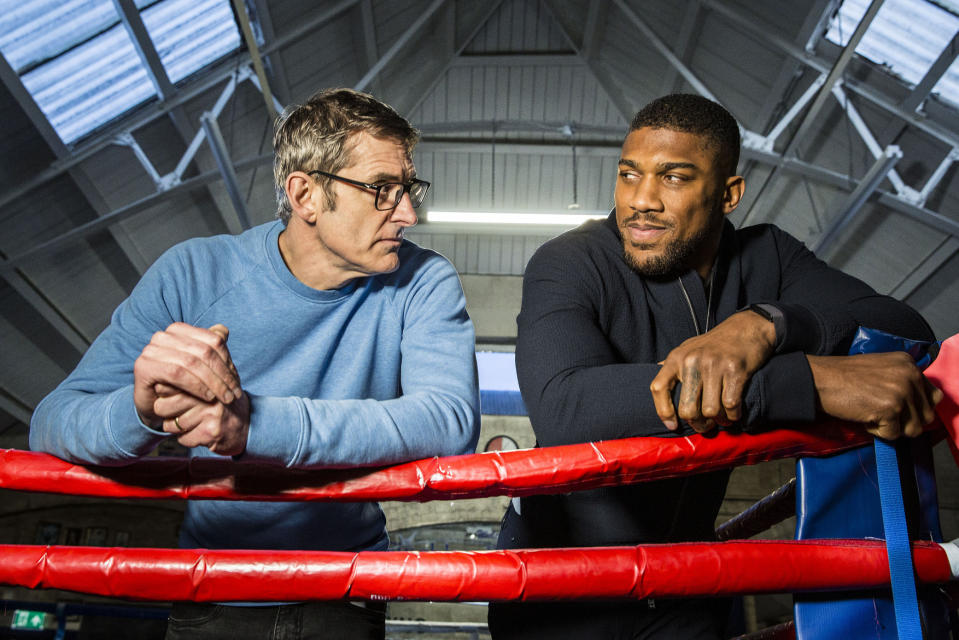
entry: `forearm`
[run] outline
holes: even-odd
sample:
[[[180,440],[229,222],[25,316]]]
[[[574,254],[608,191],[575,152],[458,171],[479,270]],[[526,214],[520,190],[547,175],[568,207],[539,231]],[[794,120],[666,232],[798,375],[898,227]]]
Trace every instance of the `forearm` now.
[[[632,437],[689,435],[693,429],[681,420],[678,432],[670,431],[658,417],[648,386],[661,367],[654,363],[643,364],[617,364],[581,368],[556,377],[536,392],[528,388],[524,391],[524,397],[539,444],[546,446]],[[735,424],[740,428],[750,430],[777,423],[810,422],[816,418],[816,398],[809,366],[802,354],[794,353],[774,357],[749,380],[743,398],[741,419]],[[680,383],[673,392],[674,403],[678,398],[682,388]]]
[[[932,330],[919,313],[906,304],[891,297],[879,294],[861,280],[829,266],[817,258],[794,238],[779,231],[776,235],[783,272],[780,295],[774,300],[750,300],[750,302],[770,302],[782,308],[787,316],[788,331],[787,342],[791,344],[791,349],[814,355],[840,355],[845,354],[859,326],[874,328],[914,340],[932,340]]]
[[[327,468],[382,465],[423,458],[471,453],[475,450],[478,428],[478,405],[456,394],[420,392],[389,400],[313,400],[293,397],[283,398],[251,395],[251,420],[246,452],[239,458],[244,461],[259,461],[299,468]]]
[[[631,364],[627,363],[575,368],[558,374],[547,380],[536,373],[537,364],[526,361],[518,355],[517,362],[519,370],[527,369],[519,375],[524,399],[538,443],[542,446],[551,446],[641,436],[671,436],[676,434],[668,430],[658,416],[648,387],[660,368],[655,363]]]
[[[31,421],[29,443],[32,450],[47,452],[63,459],[80,463],[103,465],[125,464],[134,461],[150,452],[166,436],[149,428],[140,422],[134,409],[132,384],[107,393],[93,393],[61,388],[48,395],[34,411]]]

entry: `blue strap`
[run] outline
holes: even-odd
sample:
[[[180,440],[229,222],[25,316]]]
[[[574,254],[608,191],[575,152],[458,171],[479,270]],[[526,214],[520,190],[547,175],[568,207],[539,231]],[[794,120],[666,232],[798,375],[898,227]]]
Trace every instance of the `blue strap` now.
[[[899,640],[922,640],[922,633],[911,550],[904,509],[896,448],[893,443],[875,438],[875,450],[880,499],[890,573],[894,610]]]
[[[896,446],[892,443],[875,438],[875,451],[877,476],[893,598],[893,604],[899,640],[921,640],[923,636],[908,532],[902,495],[902,488],[898,465]],[[937,351],[937,344],[919,341],[913,341],[872,329],[860,328],[855,337],[849,353],[884,352],[898,350],[910,353],[920,370],[928,366]]]

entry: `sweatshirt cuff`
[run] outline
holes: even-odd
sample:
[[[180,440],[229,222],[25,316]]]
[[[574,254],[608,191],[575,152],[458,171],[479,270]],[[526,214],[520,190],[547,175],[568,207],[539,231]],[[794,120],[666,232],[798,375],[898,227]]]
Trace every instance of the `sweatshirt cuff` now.
[[[250,423],[245,452],[234,457],[235,461],[292,466],[300,459],[303,417],[297,403],[291,398],[258,396],[247,393],[250,400]]]
[[[754,377],[750,385],[751,391],[759,393],[759,419],[764,422],[813,422],[816,417],[816,397],[812,374],[804,353],[795,351],[790,353],[774,356]]]
[[[155,430],[144,424],[136,410],[133,398],[133,385],[128,385],[113,392],[114,399],[109,408],[108,426],[112,438],[119,449],[124,452],[137,457],[145,455],[155,448],[159,441],[171,435],[164,432]]]

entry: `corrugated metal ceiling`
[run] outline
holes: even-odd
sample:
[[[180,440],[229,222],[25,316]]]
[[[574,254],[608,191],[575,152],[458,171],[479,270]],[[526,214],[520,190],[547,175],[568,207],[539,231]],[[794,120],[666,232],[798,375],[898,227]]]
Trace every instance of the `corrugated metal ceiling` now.
[[[411,117],[425,134],[416,158],[419,173],[435,184],[426,208],[480,210],[592,211],[610,208],[618,148],[632,111],[661,93],[702,87],[730,108],[748,132],[742,169],[747,178],[747,200],[733,222],[774,221],[812,245],[843,213],[850,194],[888,144],[903,152],[895,170],[824,254],[832,262],[919,307],[942,336],[959,331],[956,284],[959,186],[952,160],[959,143],[959,121],[953,108],[926,96],[940,76],[921,78],[914,88],[859,57],[844,60],[843,49],[823,38],[836,3],[827,0],[769,3],[758,0],[519,0],[347,0],[309,4],[291,0],[248,0],[260,28],[271,88],[284,100],[298,101],[323,86],[353,86],[372,91]],[[182,160],[200,130],[200,115],[212,111],[238,174],[235,189],[253,224],[273,218],[268,116],[244,51],[178,86],[163,102],[150,102],[72,150],[58,143],[29,103],[11,65],[0,61],[0,115],[5,123],[0,152],[0,275],[0,340],[4,346],[0,374],[0,411],[22,418],[74,363],[142,272],[164,249],[188,237],[225,232],[237,224],[234,206],[202,135],[197,153]],[[421,225],[409,236],[448,255],[463,273],[521,274],[529,255],[554,230],[511,233]],[[939,57],[944,72],[954,61]]]

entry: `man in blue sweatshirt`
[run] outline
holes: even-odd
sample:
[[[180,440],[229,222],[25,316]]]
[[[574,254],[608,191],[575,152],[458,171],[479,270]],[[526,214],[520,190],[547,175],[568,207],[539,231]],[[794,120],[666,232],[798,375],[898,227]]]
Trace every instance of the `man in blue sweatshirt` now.
[[[407,460],[473,452],[478,435],[479,405],[475,368],[474,335],[458,277],[449,261],[402,238],[431,185],[417,178],[411,155],[419,134],[390,107],[363,93],[341,89],[319,92],[302,105],[288,109],[276,125],[274,171],[279,220],[241,234],[189,240],[168,250],[148,271],[73,372],[36,409],[31,424],[30,447],[73,461],[103,465],[127,464],[149,454],[164,438],[175,438],[197,457],[234,456],[237,461],[300,468],[340,468],[392,464]],[[180,538],[181,547],[270,549],[381,550],[388,546],[383,512],[376,503],[194,501],[188,504]],[[383,638],[385,607],[374,603],[334,602],[252,607],[178,603],[172,611],[167,638],[267,638],[272,637]],[[303,635],[282,635],[279,624]]]
[[[941,396],[903,353],[845,356],[858,326],[867,326],[918,340],[933,340],[932,332],[918,312],[822,262],[793,237],[769,224],[736,229],[726,218],[741,202],[745,180],[736,173],[741,142],[736,120],[721,106],[700,96],[681,94],[654,100],[635,116],[622,147],[614,195],[615,209],[606,220],[587,223],[542,245],[525,270],[516,352],[518,382],[539,444],[549,446],[638,436],[669,437],[729,426],[749,430],[780,422],[809,423],[822,415],[863,424],[865,430],[884,438],[920,435]],[[626,486],[514,500],[504,519],[498,545],[505,548],[605,546],[714,540],[714,524],[725,493],[729,470]],[[723,636],[729,602],[718,599],[569,603],[503,603],[490,605],[490,629],[494,639],[631,638],[645,640],[720,640]]]

